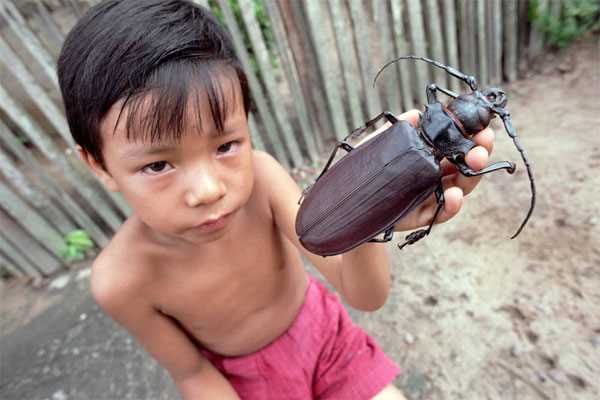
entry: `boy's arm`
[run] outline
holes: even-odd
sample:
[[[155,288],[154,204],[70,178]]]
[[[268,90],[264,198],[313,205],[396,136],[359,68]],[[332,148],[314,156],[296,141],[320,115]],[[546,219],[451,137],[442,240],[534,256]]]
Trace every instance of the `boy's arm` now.
[[[257,157],[259,172],[268,186],[270,203],[276,224],[282,231],[336,289],[350,306],[367,311],[378,309],[384,304],[388,294],[390,284],[389,264],[384,245],[373,243],[366,243],[348,252],[337,256],[323,257],[312,254],[302,247],[295,233],[295,218],[299,207],[297,203],[301,190],[284,168],[272,157],[264,153],[260,153]],[[437,220],[443,222],[449,219],[457,213],[461,206],[463,194],[469,193],[480,182],[478,178],[466,178],[452,170],[452,166],[445,163],[442,166],[444,173],[445,205]],[[481,169],[487,162],[488,151],[491,151],[493,136],[491,129],[486,129],[474,137],[475,143],[483,147],[475,147],[467,156],[467,163],[474,169]],[[428,224],[433,216],[436,205],[433,197],[425,202],[396,226],[397,230],[409,230]],[[415,126],[420,114],[414,110],[397,117],[407,120]]]
[[[95,273],[92,278],[92,293],[96,301],[102,308],[109,315],[129,332],[169,373],[174,381],[179,392],[184,400],[211,399],[239,399],[234,389],[219,371],[204,357],[200,353],[198,349],[178,326],[167,316],[161,313],[145,300],[135,288],[121,284],[114,279],[104,278]]]

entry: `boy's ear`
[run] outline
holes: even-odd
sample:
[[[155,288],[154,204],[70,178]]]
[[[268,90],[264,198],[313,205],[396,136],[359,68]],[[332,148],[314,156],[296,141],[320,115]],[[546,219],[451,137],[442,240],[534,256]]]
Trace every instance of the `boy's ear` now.
[[[81,159],[84,163],[100,181],[107,190],[114,192],[120,191],[116,182],[109,173],[105,169],[91,154],[77,144],[76,149]]]

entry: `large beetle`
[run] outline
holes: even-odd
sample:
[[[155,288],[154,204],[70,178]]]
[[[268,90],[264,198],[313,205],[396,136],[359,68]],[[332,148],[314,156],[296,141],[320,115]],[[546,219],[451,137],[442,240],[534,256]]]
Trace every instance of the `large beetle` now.
[[[428,235],[444,203],[440,162],[444,158],[456,166],[459,173],[469,177],[478,176],[502,169],[512,174],[516,164],[506,161],[495,162],[478,171],[473,170],[465,163],[465,154],[476,145],[470,138],[486,127],[495,116],[500,117],[508,134],[521,154],[529,176],[531,191],[531,203],[527,215],[512,238],[519,234],[531,216],[535,205],[535,185],[530,165],[513,127],[509,113],[505,108],[508,99],[500,88],[477,89],[476,79],[448,66],[424,57],[404,56],[386,63],[376,75],[374,82],[381,72],[391,64],[403,59],[420,60],[443,69],[449,74],[461,80],[470,87],[471,93],[459,95],[434,84],[429,85],[426,90],[428,103],[416,129],[404,121],[398,120],[390,112],[383,112],[353,132],[337,144],[323,170],[314,183],[305,189],[301,198],[295,226],[296,232],[303,246],[313,253],[324,256],[340,254],[368,241],[383,242],[391,240],[395,224],[434,193],[437,201],[436,211],[428,227],[410,233],[399,247],[414,243]],[[392,126],[355,149],[349,142],[373,127],[380,119],[386,119]],[[349,153],[332,166],[335,155],[340,147]],[[445,105],[436,99],[438,90],[452,99]]]

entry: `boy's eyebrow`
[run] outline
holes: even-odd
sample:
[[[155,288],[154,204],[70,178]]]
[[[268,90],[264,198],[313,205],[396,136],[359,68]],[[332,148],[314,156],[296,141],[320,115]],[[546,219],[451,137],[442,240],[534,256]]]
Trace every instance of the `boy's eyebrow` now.
[[[163,153],[174,149],[176,145],[170,144],[162,144],[164,145],[144,146],[134,147],[128,150],[123,153],[122,157],[127,158],[135,158]]]

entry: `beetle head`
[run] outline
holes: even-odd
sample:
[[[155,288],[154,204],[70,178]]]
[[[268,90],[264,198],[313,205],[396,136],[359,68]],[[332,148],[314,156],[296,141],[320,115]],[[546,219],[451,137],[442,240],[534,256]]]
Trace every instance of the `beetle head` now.
[[[497,107],[504,108],[507,102],[507,98],[504,91],[499,88],[492,87],[484,89],[481,93],[484,97],[493,107]]]

